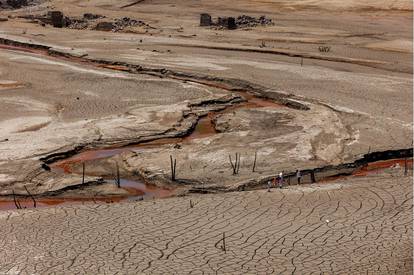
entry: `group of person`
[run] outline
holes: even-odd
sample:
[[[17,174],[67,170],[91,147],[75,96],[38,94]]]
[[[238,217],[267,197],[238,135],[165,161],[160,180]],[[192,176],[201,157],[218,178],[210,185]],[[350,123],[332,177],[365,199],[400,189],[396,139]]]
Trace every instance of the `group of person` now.
[[[274,187],[283,188],[284,182],[284,171],[282,171],[277,176],[273,178],[273,183],[272,180],[270,180],[268,182],[268,191],[269,193],[272,186]],[[300,170],[296,170],[296,174],[297,184],[301,184],[301,181],[302,175]]]

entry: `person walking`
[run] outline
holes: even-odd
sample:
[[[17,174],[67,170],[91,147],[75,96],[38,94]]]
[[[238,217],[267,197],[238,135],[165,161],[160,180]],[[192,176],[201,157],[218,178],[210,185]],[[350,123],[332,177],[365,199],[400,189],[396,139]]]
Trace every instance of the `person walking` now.
[[[298,185],[302,184],[301,183],[301,178],[302,176],[300,170],[296,170],[296,176]]]
[[[267,185],[268,189],[267,187],[267,192],[270,192],[270,187],[271,189],[272,184],[271,180],[268,180]]]
[[[278,182],[279,188],[282,188],[284,183],[283,172],[281,172],[279,173]]]

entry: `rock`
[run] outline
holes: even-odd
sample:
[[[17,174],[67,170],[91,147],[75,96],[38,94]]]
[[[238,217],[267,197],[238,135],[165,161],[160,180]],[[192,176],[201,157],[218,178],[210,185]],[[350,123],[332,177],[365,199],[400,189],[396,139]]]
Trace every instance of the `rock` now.
[[[111,22],[101,22],[96,25],[95,30],[104,31],[112,31],[115,27],[115,25]]]
[[[2,17],[0,17],[0,22],[4,22],[8,21],[8,18]]]
[[[200,13],[200,26],[211,26],[212,24],[212,19],[210,15],[206,13],[202,13],[201,15]]]

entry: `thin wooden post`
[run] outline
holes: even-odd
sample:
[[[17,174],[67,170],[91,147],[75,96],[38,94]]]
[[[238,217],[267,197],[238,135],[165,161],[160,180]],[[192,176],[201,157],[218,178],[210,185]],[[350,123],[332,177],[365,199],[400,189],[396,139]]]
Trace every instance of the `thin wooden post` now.
[[[231,157],[231,155],[229,155],[229,160],[232,168],[233,174],[234,175],[236,174],[236,170],[235,163],[234,165]]]
[[[20,204],[16,198],[14,190],[12,191],[14,203],[17,209],[21,209],[21,205]]]
[[[119,166],[117,162],[116,165],[116,183],[118,188],[122,187],[121,186],[120,179],[120,175]]]
[[[257,157],[257,152],[256,150],[255,154],[253,166],[252,172],[255,172]]]
[[[170,160],[171,176],[171,180],[174,181],[176,180],[176,159],[173,160],[173,158],[171,154],[170,156]]]
[[[176,180],[176,159],[174,159],[174,180]]]
[[[311,183],[315,183],[316,182],[315,175],[314,171],[312,169],[311,174]]]
[[[237,166],[236,174],[238,174],[240,169],[240,154],[238,153],[236,153],[236,164],[237,162],[236,166]]]
[[[225,232],[223,232],[223,250],[226,254],[226,247],[225,236]]]
[[[407,157],[405,157],[404,162],[404,175],[407,176],[408,174],[408,164]]]
[[[82,186],[85,182],[85,164],[83,161],[82,166]]]

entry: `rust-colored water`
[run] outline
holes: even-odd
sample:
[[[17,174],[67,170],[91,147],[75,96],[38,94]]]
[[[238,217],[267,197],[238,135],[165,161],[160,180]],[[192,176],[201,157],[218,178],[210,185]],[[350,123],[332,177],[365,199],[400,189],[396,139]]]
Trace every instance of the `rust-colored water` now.
[[[173,189],[162,188],[154,185],[144,183],[140,181],[121,179],[121,188],[128,191],[128,195],[99,196],[97,197],[46,197],[36,198],[36,208],[55,206],[60,205],[84,204],[97,203],[115,203],[125,201],[131,201],[144,199],[164,198],[171,197],[174,193]],[[0,200],[0,210],[16,209],[15,202],[11,199]],[[34,208],[33,202],[31,198],[21,198],[17,197],[19,204],[24,208]],[[112,180],[107,181],[115,184]]]
[[[183,139],[183,141],[188,141],[186,142],[196,139],[203,138],[211,136],[217,133],[217,132],[213,123],[214,115],[215,114],[211,113],[206,116],[201,118],[200,118],[195,128],[192,133]]]
[[[182,138],[165,138],[139,144],[122,147],[120,147],[101,149],[93,149],[81,152],[71,157],[56,162],[50,165],[50,168],[60,170],[66,173],[71,173],[71,165],[78,164],[84,162],[96,160],[111,157],[115,155],[120,154],[126,152],[130,152],[141,149],[155,148],[161,145],[178,143],[182,141]]]
[[[45,51],[40,49],[36,49],[23,47],[14,46],[10,45],[0,44],[0,49],[2,49],[18,51],[32,53],[41,54],[45,54]]]
[[[274,101],[267,99],[261,98],[247,92],[237,92],[244,97],[247,101],[241,108],[260,108],[264,107],[281,108],[285,107],[285,106]]]
[[[128,72],[129,70],[130,69],[126,66],[118,65],[112,65],[100,64],[96,66],[99,66],[97,67],[105,68],[113,70]]]
[[[373,173],[377,173],[385,169],[387,169],[397,166],[395,165],[399,165],[400,169],[403,170],[405,165],[405,160],[403,159],[392,159],[390,160],[373,162],[366,165],[357,169],[350,175],[329,176],[322,179],[319,179],[318,182],[330,182],[351,177],[361,177],[366,176]],[[413,167],[413,159],[407,159],[407,169],[412,171]]]
[[[36,208],[49,207],[51,206],[62,205],[85,204],[90,203],[112,203],[119,202],[125,200],[125,196],[123,197],[119,196],[119,197],[112,196],[114,197],[107,197],[85,198],[75,198],[77,197],[69,198],[36,198]],[[0,200],[0,210],[4,210],[17,209],[13,200]],[[21,206],[26,209],[33,208],[33,200],[26,198],[18,198],[18,201]]]
[[[404,169],[405,163],[406,161],[403,159],[395,159],[391,160],[381,161],[370,163],[360,168],[352,174],[355,176],[365,176],[371,173],[374,173],[384,169],[390,168],[399,165],[401,169]],[[413,159],[407,159],[407,168],[410,170],[414,169],[413,168]]]

